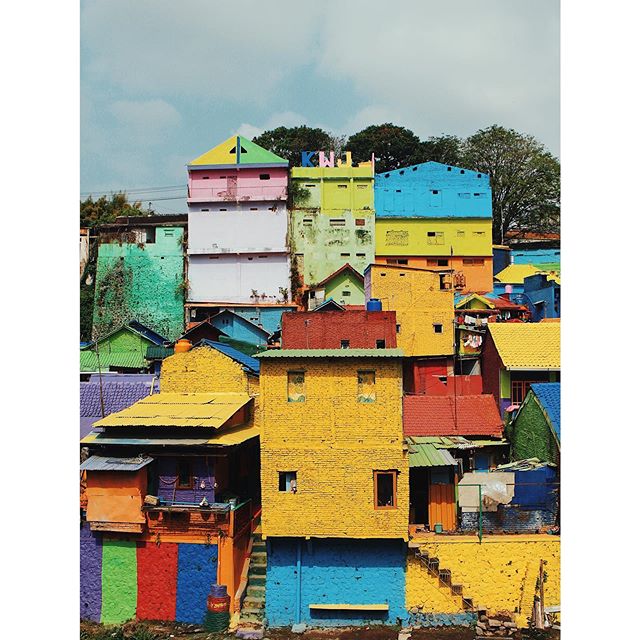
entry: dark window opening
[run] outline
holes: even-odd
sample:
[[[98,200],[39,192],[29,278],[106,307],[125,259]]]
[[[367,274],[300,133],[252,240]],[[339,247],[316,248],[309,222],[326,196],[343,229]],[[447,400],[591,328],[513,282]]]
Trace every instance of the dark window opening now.
[[[208,176],[203,176],[202,178],[203,180],[207,180],[211,178]]]
[[[447,259],[438,259],[437,262],[437,266],[448,266],[449,263]]]
[[[448,166],[450,167],[447,167],[447,171],[452,171],[452,167]]]
[[[209,210],[208,208],[205,208],[201,209],[201,212],[208,212]]]
[[[348,349],[350,346],[350,341],[348,340],[341,340],[340,344],[340,348],[343,349]]]
[[[439,194],[439,190],[432,190],[432,194],[436,195]]]
[[[394,471],[390,472],[374,471],[375,509],[396,509],[396,482],[397,472]]]
[[[401,325],[400,324],[396,324],[396,333],[399,334],[401,329]]]
[[[441,324],[436,323],[433,325],[434,331],[435,333],[439,334],[443,333],[443,325]]]
[[[377,339],[376,342],[376,348],[378,349],[382,349],[386,348],[386,343],[385,339]]]
[[[191,463],[186,461],[177,463],[177,488],[192,488],[193,480]]]
[[[156,242],[156,227],[146,228],[146,242],[147,244],[151,244]]]
[[[270,180],[270,174],[259,174],[259,179],[262,180]]]
[[[351,292],[349,290],[345,290],[341,292],[343,297],[347,297],[351,296]]]
[[[363,219],[355,219],[355,226],[364,226],[365,224],[365,220]]]
[[[283,472],[278,472],[279,476],[279,491],[284,492],[297,493],[297,472],[293,471],[287,471]]]

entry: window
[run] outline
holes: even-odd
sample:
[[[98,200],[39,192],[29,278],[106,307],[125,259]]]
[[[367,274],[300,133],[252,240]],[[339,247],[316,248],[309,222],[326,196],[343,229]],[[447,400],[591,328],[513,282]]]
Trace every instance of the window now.
[[[368,185],[366,184],[358,184],[357,187],[359,189],[367,189]]]
[[[386,261],[387,264],[408,265],[408,259],[390,258],[389,257]]]
[[[313,221],[309,218],[304,218],[303,221],[303,225],[306,226],[311,226]]]
[[[444,232],[436,232],[430,231],[432,232],[427,232],[427,244],[432,245],[444,245]]]
[[[376,342],[376,348],[378,349],[382,349],[386,348],[386,343],[385,339],[377,339]]]
[[[355,226],[365,226],[365,219],[360,218],[356,218],[358,219],[355,219]]]
[[[396,333],[399,334],[401,330],[401,326],[400,324],[396,324]]]
[[[219,256],[209,256],[208,259],[211,260],[215,260],[219,259]]]
[[[480,266],[484,265],[484,259],[482,258],[465,258],[467,259],[463,259],[463,265],[476,265]]]
[[[219,211],[227,211],[227,208],[219,208]]]
[[[484,236],[485,234],[485,232],[483,231],[474,231],[473,234],[475,236]]]
[[[287,388],[288,402],[305,402],[305,376],[304,372],[298,371],[288,372]]]
[[[515,380],[511,382],[511,400],[512,404],[521,404],[523,401],[533,381],[519,381]]]
[[[262,180],[270,180],[270,174],[259,174],[259,179]]]
[[[341,292],[343,297],[347,297],[351,296],[351,292],[349,290],[345,290]]]
[[[458,230],[457,233],[457,237],[465,237],[465,231],[463,230]]]
[[[343,257],[350,257],[350,254],[348,253],[341,253],[340,256]]]
[[[471,197],[470,193],[458,193],[459,198],[468,199]]]
[[[374,507],[376,510],[381,509],[393,509],[397,508],[396,491],[397,493],[397,471],[374,471]]]
[[[438,259],[432,258],[434,259],[427,259],[427,265],[430,266],[436,266],[445,267],[449,265],[449,263],[448,259]]]
[[[305,184],[305,187],[308,188],[312,188],[316,186],[316,184]]]
[[[347,224],[346,223],[345,219],[330,219],[330,226],[335,227],[343,227]]]
[[[347,339],[342,339],[340,343],[340,348],[343,349],[348,349],[350,345],[350,341]]]
[[[375,371],[358,371],[358,385],[357,394],[358,402],[367,403],[375,402],[376,398],[375,391]]]
[[[438,334],[444,333],[443,332],[443,325],[439,323],[435,323],[433,324],[434,332]]]
[[[192,472],[191,463],[187,461],[183,461],[177,463],[177,489],[188,489],[193,487],[193,479]]]
[[[432,194],[436,195],[439,194],[439,190],[432,190]]]
[[[203,176],[202,179],[205,180],[209,180],[210,178],[210,176]]]
[[[146,240],[145,240],[147,244],[151,244],[156,242],[156,229],[155,227],[151,227],[146,229]]]
[[[347,186],[349,185],[343,184],[339,184],[337,185],[338,189],[347,189]]]
[[[388,230],[385,237],[386,241],[386,245],[407,246],[409,243],[409,232],[405,230]]]
[[[279,492],[297,493],[297,471],[282,471],[278,472],[279,478]]]
[[[256,207],[250,207],[250,210],[252,211],[256,211],[259,209]]]
[[[164,232],[164,236],[167,237],[174,237],[175,233],[173,232],[176,230],[172,229],[165,229]]]
[[[208,212],[209,210],[208,208],[205,208],[201,209],[201,212]]]
[[[359,258],[365,258],[366,256],[366,254],[364,253],[356,253],[356,257]]]

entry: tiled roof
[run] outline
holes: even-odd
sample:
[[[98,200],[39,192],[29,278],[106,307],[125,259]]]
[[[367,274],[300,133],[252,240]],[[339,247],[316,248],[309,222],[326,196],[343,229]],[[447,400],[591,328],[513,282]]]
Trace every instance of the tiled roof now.
[[[408,436],[451,436],[455,435],[476,436],[490,436],[501,437],[503,425],[493,396],[488,394],[463,396],[427,396],[423,395],[405,396],[403,400],[403,424],[404,434]]]
[[[560,345],[561,323],[489,323],[488,329],[503,363],[507,369],[523,369],[530,370],[541,369],[546,370],[551,369],[560,370]]]
[[[104,405],[105,415],[120,411],[130,406],[150,393],[151,387],[150,382],[102,382],[102,394]],[[80,382],[80,417],[102,417],[100,398],[100,384],[96,382]]]
[[[217,350],[240,364],[249,372],[258,375],[260,371],[260,363],[256,358],[247,355],[227,344],[226,344],[205,339],[198,344],[207,346]]]
[[[516,284],[524,284],[524,278],[541,272],[541,270],[533,265],[529,264],[511,264],[493,277],[501,283]],[[545,271],[544,273],[549,273],[549,279],[554,281],[560,284],[560,279],[558,275],[555,275]]]
[[[112,366],[117,367],[137,369],[145,369],[148,365],[142,353],[135,351],[129,352],[101,353],[99,358],[100,362],[100,370],[106,371]],[[81,372],[98,372],[98,359],[94,351],[88,350],[80,351],[80,368]]]
[[[535,383],[531,385],[531,390],[535,395],[544,411],[559,442],[560,442],[561,403],[561,383]]]
[[[387,349],[289,349],[266,351],[258,354],[254,357],[262,359],[287,358],[325,358],[329,357],[348,358],[380,357],[383,358],[399,358],[403,356],[402,350],[397,348],[391,348]]]

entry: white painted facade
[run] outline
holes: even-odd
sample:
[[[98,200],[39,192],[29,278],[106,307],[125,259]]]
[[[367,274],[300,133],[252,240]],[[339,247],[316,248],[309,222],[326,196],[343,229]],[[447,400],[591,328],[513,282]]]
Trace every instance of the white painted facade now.
[[[290,275],[289,253],[285,251],[280,253],[266,252],[232,254],[228,253],[208,254],[198,254],[190,252],[188,272],[189,286],[188,302],[217,302],[265,304],[289,301]],[[288,290],[285,299],[280,291],[279,287]],[[258,298],[253,297],[256,293]]]

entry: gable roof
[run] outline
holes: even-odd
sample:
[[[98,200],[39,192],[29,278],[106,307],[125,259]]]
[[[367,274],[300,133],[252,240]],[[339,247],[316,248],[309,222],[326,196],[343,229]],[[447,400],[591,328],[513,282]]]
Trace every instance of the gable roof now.
[[[348,263],[346,263],[324,279],[320,282],[313,288],[319,288],[323,286],[344,272],[347,271],[351,272],[356,278],[356,279],[362,283],[364,283],[364,276]]]
[[[558,443],[560,442],[561,392],[561,383],[535,383],[530,386],[531,391],[535,396],[545,415],[557,439]]]
[[[242,136],[234,135],[190,162],[188,167],[201,168],[225,168],[241,166],[279,166],[288,167],[288,161]]]
[[[148,364],[145,359],[145,355],[138,351],[115,352],[109,353],[100,353],[99,358],[93,350],[81,350],[80,355],[80,372],[89,372],[108,371],[110,367],[125,368],[138,370],[147,368]]]
[[[457,435],[502,437],[503,423],[498,412],[494,397],[489,394],[462,396],[429,396],[425,395],[405,396],[403,400],[403,430],[405,435],[412,436],[448,436]]]
[[[101,337],[88,343],[81,344],[81,350],[87,350],[97,343],[103,342],[119,332],[125,330],[140,336],[144,338],[154,345],[161,345],[169,340],[136,320],[130,320]]]
[[[196,334],[204,332],[211,332],[211,337],[215,337],[216,341],[222,335],[227,335],[220,328],[216,327],[210,322],[210,318],[208,318],[196,324],[195,324],[181,335],[179,339],[189,339],[194,333]]]
[[[204,338],[202,341],[198,343],[198,346],[204,345],[214,349],[232,359],[241,365],[246,372],[259,376],[260,368],[260,362],[256,358],[247,355],[227,344],[219,342],[215,342]]]
[[[313,309],[314,312],[321,311],[346,311],[345,307],[336,302],[333,298],[329,298],[319,305]]]
[[[542,270],[531,264],[511,264],[494,276],[494,279],[501,283],[512,284],[523,284],[525,276],[526,277],[540,273],[548,273],[549,279],[560,284],[560,279],[558,275]]]
[[[208,319],[212,324],[218,319],[226,315],[228,315],[261,333],[264,334],[265,340],[270,337],[270,333],[267,330],[251,321],[239,314],[229,309],[224,309],[214,316]],[[227,335],[223,331],[222,334]]]
[[[507,370],[560,370],[560,345],[561,323],[489,323],[487,326],[503,364]]]

